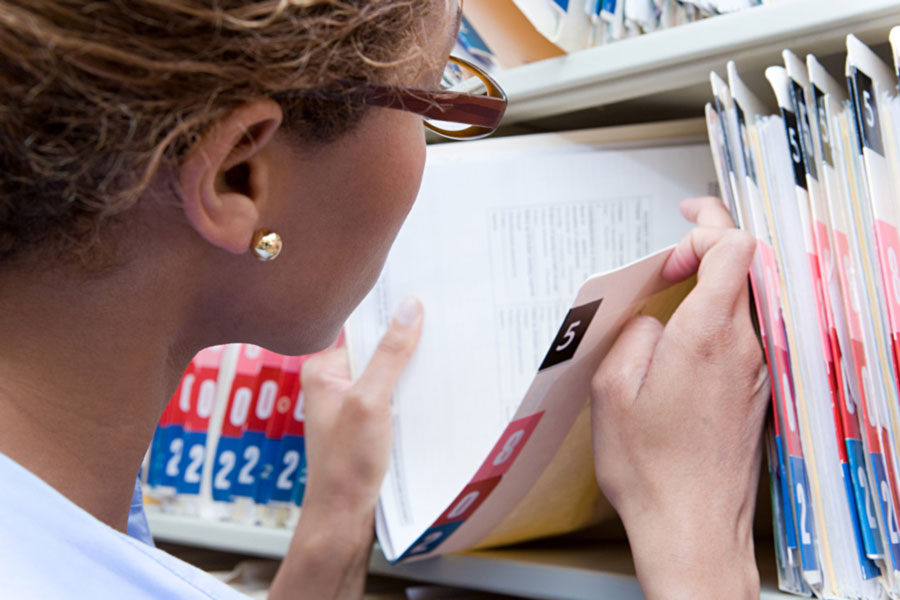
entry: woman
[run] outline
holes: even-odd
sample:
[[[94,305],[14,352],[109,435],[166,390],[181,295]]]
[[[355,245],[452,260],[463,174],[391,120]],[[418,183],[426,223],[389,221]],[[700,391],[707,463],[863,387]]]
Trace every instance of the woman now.
[[[417,192],[425,155],[420,115],[371,105],[357,92],[374,84],[434,90],[456,35],[459,9],[455,0],[141,0],[94,2],[71,0],[0,0],[0,481],[0,572],[10,597],[237,598],[216,581],[146,544],[129,524],[129,508],[140,463],[162,411],[192,355],[203,346],[235,341],[252,342],[289,355],[313,352],[331,344],[347,315],[369,289]],[[698,285],[665,328],[648,318],[629,324],[595,378],[593,398],[597,479],[625,522],[646,597],[750,597],[759,593],[750,534],[766,386],[748,313],[745,276],[754,247],[712,198],[686,202],[685,213],[699,225],[673,253],[666,270],[674,280],[698,271]],[[389,392],[414,349],[424,318],[418,301],[404,301],[382,343],[360,380],[351,382],[341,353],[327,352],[305,368],[309,478],[302,519],[271,591],[270,598],[357,598],[362,590],[378,487],[388,463],[390,441]],[[285,252],[272,263],[253,260],[281,245],[267,230],[283,235]]]

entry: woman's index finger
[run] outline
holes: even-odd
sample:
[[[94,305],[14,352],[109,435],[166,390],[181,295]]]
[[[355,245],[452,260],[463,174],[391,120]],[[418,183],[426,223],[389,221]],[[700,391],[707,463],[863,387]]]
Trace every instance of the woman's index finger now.
[[[686,219],[702,227],[734,228],[735,225],[727,209],[722,201],[718,198],[710,196],[691,198],[681,201],[680,208],[682,213]]]

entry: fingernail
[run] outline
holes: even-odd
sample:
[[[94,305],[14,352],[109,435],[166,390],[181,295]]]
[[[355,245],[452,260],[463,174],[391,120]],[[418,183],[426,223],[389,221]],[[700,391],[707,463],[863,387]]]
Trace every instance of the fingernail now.
[[[395,313],[394,318],[397,323],[401,325],[406,326],[413,324],[420,316],[422,311],[420,302],[414,296],[409,296],[402,301]]]

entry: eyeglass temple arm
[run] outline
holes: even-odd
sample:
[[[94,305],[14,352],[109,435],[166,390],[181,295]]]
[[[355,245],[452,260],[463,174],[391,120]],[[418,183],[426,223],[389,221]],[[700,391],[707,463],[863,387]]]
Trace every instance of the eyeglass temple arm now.
[[[507,102],[504,98],[475,96],[467,94],[447,92],[435,93],[422,90],[369,90],[364,100],[366,104],[411,112],[430,119],[469,124],[492,129],[498,126],[504,114]]]

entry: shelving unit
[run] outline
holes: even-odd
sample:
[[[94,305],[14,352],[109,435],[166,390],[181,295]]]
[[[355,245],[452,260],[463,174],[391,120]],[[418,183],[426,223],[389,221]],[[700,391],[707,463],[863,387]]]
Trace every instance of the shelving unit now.
[[[689,116],[701,116],[703,105],[710,100],[709,72],[716,69],[723,75],[726,62],[732,59],[764,98],[771,95],[762,75],[764,67],[782,63],[780,52],[788,47],[801,56],[811,52],[842,73],[842,59],[846,34],[853,33],[865,42],[875,46],[885,46],[890,28],[900,24],[900,4],[894,0],[782,0],[776,4],[757,7],[743,12],[719,16],[512,69],[498,75],[498,80],[509,95],[510,102],[504,122],[506,126],[537,121],[581,110],[574,118],[541,123],[541,128],[593,126],[627,119],[631,122]]]
[[[154,539],[169,542],[250,554],[271,558],[282,558],[288,549],[292,534],[291,530],[283,528],[256,526],[162,513],[147,507],[147,516]]]
[[[627,545],[619,542],[545,541],[514,548],[479,551],[390,566],[376,544],[370,557],[369,572],[373,574],[538,599],[571,600],[592,600],[603,599],[640,600],[642,596],[636,579]],[[254,527],[151,512],[148,516],[152,533],[157,540],[247,553],[279,559],[287,550],[292,534],[291,530],[268,527]],[[757,549],[763,584],[761,600],[788,600],[796,597],[778,592],[773,569],[774,562],[770,541],[766,540]]]

